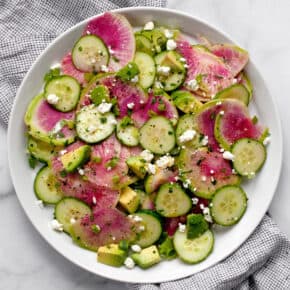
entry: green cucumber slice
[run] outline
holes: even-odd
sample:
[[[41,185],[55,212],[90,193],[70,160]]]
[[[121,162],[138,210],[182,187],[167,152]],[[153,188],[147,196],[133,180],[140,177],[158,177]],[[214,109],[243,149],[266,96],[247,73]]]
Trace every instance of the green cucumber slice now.
[[[247,75],[243,70],[240,74],[240,79],[241,77],[240,83],[244,85],[247,89],[249,92],[249,97],[251,101],[253,94],[253,86],[248,76]]]
[[[137,146],[139,143],[139,132],[137,128],[133,125],[128,124],[130,125],[123,126],[122,121],[117,124],[116,133],[117,137],[123,145],[130,146],[130,147]]]
[[[139,52],[137,51],[135,55],[134,61],[137,65],[140,71],[139,76],[139,83],[141,87],[145,89],[151,87],[154,82],[156,69],[155,68],[155,63],[153,58],[148,54],[143,52]]]
[[[71,225],[86,215],[91,215],[92,212],[90,207],[87,204],[80,200],[76,198],[72,197],[65,197],[62,199],[56,204],[54,212],[55,217],[63,226],[64,231],[70,234]]]
[[[58,185],[58,181],[54,174],[53,173],[50,167],[47,166],[43,166],[38,172],[35,178],[34,183],[34,191],[37,198],[48,204],[55,204],[61,200],[63,196],[63,195]]]
[[[170,152],[175,146],[175,139],[174,128],[169,120],[161,116],[155,116],[148,120],[141,128],[139,133],[140,135],[139,141],[141,145],[144,149],[147,149],[153,153],[158,154],[164,154]]]
[[[80,139],[88,143],[96,143],[101,141],[105,139],[111,135],[115,129],[116,120],[114,114],[109,112],[104,114],[100,113],[95,105],[90,105],[82,108],[76,117],[76,128],[77,134]]]
[[[148,210],[143,210],[133,214],[135,215],[133,216],[137,216],[142,219],[140,222],[140,226],[144,226],[145,230],[141,232],[140,233],[138,239],[136,240],[136,244],[137,244],[144,248],[149,246],[155,243],[160,237],[162,233],[161,219],[159,215],[155,212]]]
[[[241,187],[237,186],[226,186],[217,190],[211,202],[212,203],[211,208],[211,214],[214,221],[216,223],[223,226],[230,226],[235,224],[241,219],[245,212],[247,207],[247,198],[246,194]]]
[[[80,70],[84,72],[97,72],[101,71],[102,66],[106,66],[108,64],[110,56],[107,47],[101,39],[95,35],[87,35],[83,36],[77,41],[72,50],[72,60],[75,67]]]
[[[27,148],[31,155],[37,159],[42,162],[48,163],[54,155],[54,154],[60,150],[61,150],[62,147],[57,147],[48,143],[44,142],[41,141],[36,139],[31,136],[28,136],[27,143]]]
[[[240,84],[235,84],[221,91],[216,94],[215,99],[225,99],[229,98],[232,99],[236,99],[242,102],[247,106],[249,103],[250,98],[250,94],[246,87],[244,85]]]
[[[161,186],[158,191],[155,202],[156,211],[161,215],[165,217],[176,217],[181,216],[185,214],[190,210],[192,206],[192,202],[190,198],[178,184],[174,183],[166,183]]]
[[[180,259],[187,263],[191,264],[195,264],[200,262],[206,259],[213,250],[214,242],[214,236],[211,230],[207,230],[204,234],[194,239],[187,239],[187,232],[176,231],[174,235],[173,241],[175,249]]]
[[[172,91],[176,89],[184,82],[186,74],[186,70],[183,63],[179,60],[181,57],[177,52],[173,51],[165,51],[155,56],[155,62],[157,66],[163,66],[170,67],[170,71],[168,75],[157,74],[156,78],[162,85],[164,90],[167,91]]]
[[[64,75],[63,76],[55,77],[46,83],[44,90],[44,96],[48,102],[51,95],[55,96],[59,99],[55,104],[51,104],[56,110],[63,112],[67,112],[73,110],[76,106],[78,102],[81,90],[80,85],[76,79],[70,76]]]
[[[256,140],[247,138],[243,138],[235,142],[232,147],[232,153],[235,157],[233,161],[233,165],[238,174],[249,177],[249,178],[254,177],[257,172],[261,169],[266,159],[266,155],[267,155],[265,147],[262,143]]]

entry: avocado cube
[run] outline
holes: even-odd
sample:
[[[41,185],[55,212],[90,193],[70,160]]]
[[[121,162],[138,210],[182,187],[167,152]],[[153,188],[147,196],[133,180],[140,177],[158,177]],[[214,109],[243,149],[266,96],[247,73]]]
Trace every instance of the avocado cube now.
[[[168,66],[174,71],[184,71],[184,66],[177,58],[177,56],[175,52],[173,51],[171,51],[167,53],[161,64],[163,66]]]
[[[144,269],[148,268],[160,262],[161,260],[157,247],[154,245],[147,248],[141,249],[143,250],[139,253],[135,253],[131,255],[131,257],[137,265]]]
[[[61,161],[64,167],[64,170],[67,172],[72,172],[76,170],[79,167],[86,163],[89,159],[91,151],[91,147],[89,145],[85,145],[80,147],[61,156]]]
[[[143,179],[144,178],[146,174],[146,170],[145,165],[146,163],[144,159],[140,156],[132,156],[127,159],[126,162],[128,166],[138,177]]]
[[[126,258],[126,253],[124,250],[120,249],[118,245],[116,244],[111,244],[109,245],[100,247],[98,250],[98,253],[97,258],[98,262],[108,265],[116,267],[118,267],[122,266]]]
[[[135,191],[131,188],[127,186],[121,190],[119,201],[119,202],[123,208],[127,210],[129,213],[133,213],[138,209],[140,202],[140,195]]]

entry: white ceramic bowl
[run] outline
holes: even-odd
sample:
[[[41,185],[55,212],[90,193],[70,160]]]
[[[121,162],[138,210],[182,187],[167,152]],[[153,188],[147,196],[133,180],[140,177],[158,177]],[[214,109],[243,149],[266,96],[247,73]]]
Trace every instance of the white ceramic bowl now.
[[[70,50],[80,35],[84,26],[88,20],[84,20],[61,35],[47,47],[30,69],[19,88],[12,111],[9,124],[8,135],[9,162],[13,183],[21,205],[34,226],[48,243],[62,255],[77,265],[91,272],[111,279],[128,282],[154,283],[182,278],[198,272],[212,266],[225,258],[235,251],[250,235],[259,223],[266,212],[273,197],[280,174],[282,155],[282,140],[280,124],[275,103],[270,95],[260,74],[251,60],[247,67],[247,72],[254,85],[254,100],[251,105],[252,112],[257,112],[260,121],[269,127],[272,135],[272,141],[268,148],[268,157],[264,167],[254,180],[244,184],[249,200],[248,208],[242,220],[236,225],[228,229],[215,231],[215,245],[213,253],[202,263],[195,265],[186,265],[179,260],[165,261],[152,268],[145,271],[136,267],[132,270],[110,267],[96,262],[96,254],[75,246],[67,235],[54,232],[48,227],[48,223],[52,218],[52,208],[41,209],[35,205],[35,197],[33,191],[33,182],[35,174],[28,166],[26,150],[25,128],[23,118],[26,108],[30,101],[42,88],[44,75],[52,64],[61,59],[66,52]],[[154,8],[128,8],[115,11],[126,16],[133,26],[142,26],[148,21],[152,20],[163,25],[180,28],[183,33],[193,37],[197,34],[203,35],[214,42],[233,42],[231,38],[204,22],[184,13],[166,9]]]

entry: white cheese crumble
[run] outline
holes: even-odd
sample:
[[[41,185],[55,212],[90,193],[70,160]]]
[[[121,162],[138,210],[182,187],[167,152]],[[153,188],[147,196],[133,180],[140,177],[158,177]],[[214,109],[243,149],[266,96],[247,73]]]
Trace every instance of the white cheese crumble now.
[[[128,109],[133,109],[135,105],[132,101],[131,103],[128,103],[127,106]]]
[[[128,217],[132,219],[133,219],[133,221],[137,222],[141,222],[143,220],[140,216],[134,215],[129,215]]]
[[[187,83],[187,85],[191,90],[195,91],[199,89],[199,87],[198,83],[196,79],[191,79],[193,80],[189,80]]]
[[[111,171],[112,169],[113,168],[109,166],[108,168],[107,166],[107,171]]]
[[[204,207],[203,212],[204,215],[206,215],[210,214],[210,211],[208,207]]]
[[[64,149],[60,151],[60,155],[63,155],[67,153],[67,151],[68,150]]]
[[[236,170],[233,168],[232,170],[232,174],[237,174]]]
[[[97,203],[96,197],[94,196],[93,195],[92,202],[95,206]]]
[[[116,239],[116,237],[114,236],[112,236],[112,240],[115,241]]]
[[[131,80],[132,83],[137,83],[139,80],[139,78],[137,74],[136,76],[134,76]]]
[[[220,150],[218,150],[222,153],[226,150],[224,148],[220,148]]]
[[[56,69],[57,69],[61,67],[61,64],[59,63],[55,63],[51,65],[50,69],[53,69],[51,70]]]
[[[155,81],[155,87],[159,89],[162,89],[163,87],[162,83],[159,81]]]
[[[163,168],[172,167],[174,165],[175,159],[173,157],[169,156],[164,156],[160,157],[156,162],[156,164],[159,168]]]
[[[223,154],[223,158],[227,160],[234,160],[234,156],[231,152],[227,151],[224,151]]]
[[[186,229],[186,225],[181,223],[178,223],[178,230],[183,233],[184,233]]]
[[[109,53],[112,55],[113,55],[115,51],[110,47],[112,46],[108,46]]]
[[[78,168],[78,172],[82,177],[85,173],[84,169],[80,168]]]
[[[214,174],[215,173],[214,170],[211,169],[210,172],[210,174]]]
[[[156,173],[156,166],[150,163],[149,162],[146,166],[146,169],[149,174],[155,175]]]
[[[140,155],[142,159],[143,158],[146,162],[151,162],[153,160],[154,156],[150,151],[146,149],[147,150],[143,150]]]
[[[143,29],[146,30],[153,30],[154,28],[154,22],[150,21],[151,22],[148,22],[145,24]]]
[[[206,176],[202,176],[201,179],[204,183],[207,179]]]
[[[216,103],[218,104],[216,105],[221,105],[223,103],[220,101]]]
[[[101,71],[104,72],[108,72],[109,70],[109,68],[105,65],[101,65]]]
[[[185,63],[186,61],[187,60],[183,57],[182,57],[179,59],[180,61]]]
[[[171,68],[168,66],[158,66],[157,68],[157,72],[162,75],[167,76],[169,75]]]
[[[189,179],[186,179],[183,183],[183,187],[186,188],[188,188],[191,183]]]
[[[124,266],[125,264],[126,268],[131,269],[133,269],[135,265],[135,262],[134,261],[131,257],[127,257],[124,262]]]
[[[237,83],[237,79],[235,77],[232,81],[233,84],[236,84]]]
[[[110,111],[112,107],[112,103],[110,103],[102,102],[99,106],[98,104],[97,110],[102,114],[106,113]]]
[[[56,231],[63,232],[63,226],[62,224],[58,222],[59,221],[55,219],[51,221],[50,224],[51,228]]]
[[[145,226],[144,225],[140,225],[142,226],[139,226],[139,231],[141,232],[145,230]]]
[[[183,68],[189,68],[189,65],[187,64],[182,65],[185,67]]]
[[[200,204],[200,208],[202,211],[205,207],[204,204]]]
[[[219,112],[220,115],[224,115],[224,111],[223,110]]]
[[[181,143],[187,142],[191,140],[195,137],[196,133],[196,131],[194,130],[185,130],[187,131],[183,132],[183,134],[178,138]]]
[[[192,203],[193,205],[197,205],[199,200],[199,199],[195,197],[193,198],[192,199]]]
[[[56,95],[54,94],[50,94],[46,97],[48,98],[46,99],[49,104],[54,105],[58,103],[59,99],[60,98]]]
[[[138,253],[141,252],[141,247],[139,245],[135,244],[131,246],[131,250]]]
[[[165,29],[164,32],[166,38],[172,38],[174,34],[173,33],[173,32],[167,29]]]
[[[75,224],[76,223],[76,219],[72,217],[70,220],[70,224]]]
[[[176,42],[172,39],[168,39],[166,44],[167,50],[175,50],[177,46]]]
[[[212,223],[213,222],[212,218],[210,214],[206,214],[205,213],[204,218],[207,222]]]
[[[179,179],[179,176],[175,176],[174,179],[176,181],[180,180]]]
[[[61,120],[57,122],[53,128],[51,132],[53,133],[51,134],[55,134],[59,133],[64,126],[66,124],[62,121],[64,120]]]
[[[42,200],[37,200],[36,199],[35,204],[41,208],[42,210],[44,207],[44,205]]]
[[[265,138],[263,142],[263,145],[266,146],[270,143],[271,139],[271,137],[269,136]]]

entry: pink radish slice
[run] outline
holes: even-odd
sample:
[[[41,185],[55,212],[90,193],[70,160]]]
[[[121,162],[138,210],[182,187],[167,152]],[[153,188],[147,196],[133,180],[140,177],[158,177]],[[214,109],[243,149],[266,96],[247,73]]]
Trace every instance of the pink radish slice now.
[[[92,34],[96,35],[102,39],[108,48],[111,55],[109,63],[109,70],[115,72],[117,71],[128,63],[133,60],[135,52],[135,40],[133,31],[131,26],[127,19],[123,16],[119,14],[107,12],[93,19],[88,23],[84,30],[84,35],[88,34]]]
[[[71,53],[67,53],[69,54],[65,55],[61,62],[61,70],[63,74],[71,76],[75,78],[81,85],[85,86],[87,83],[87,81],[85,79],[85,73],[76,69],[72,61],[72,58]]]

